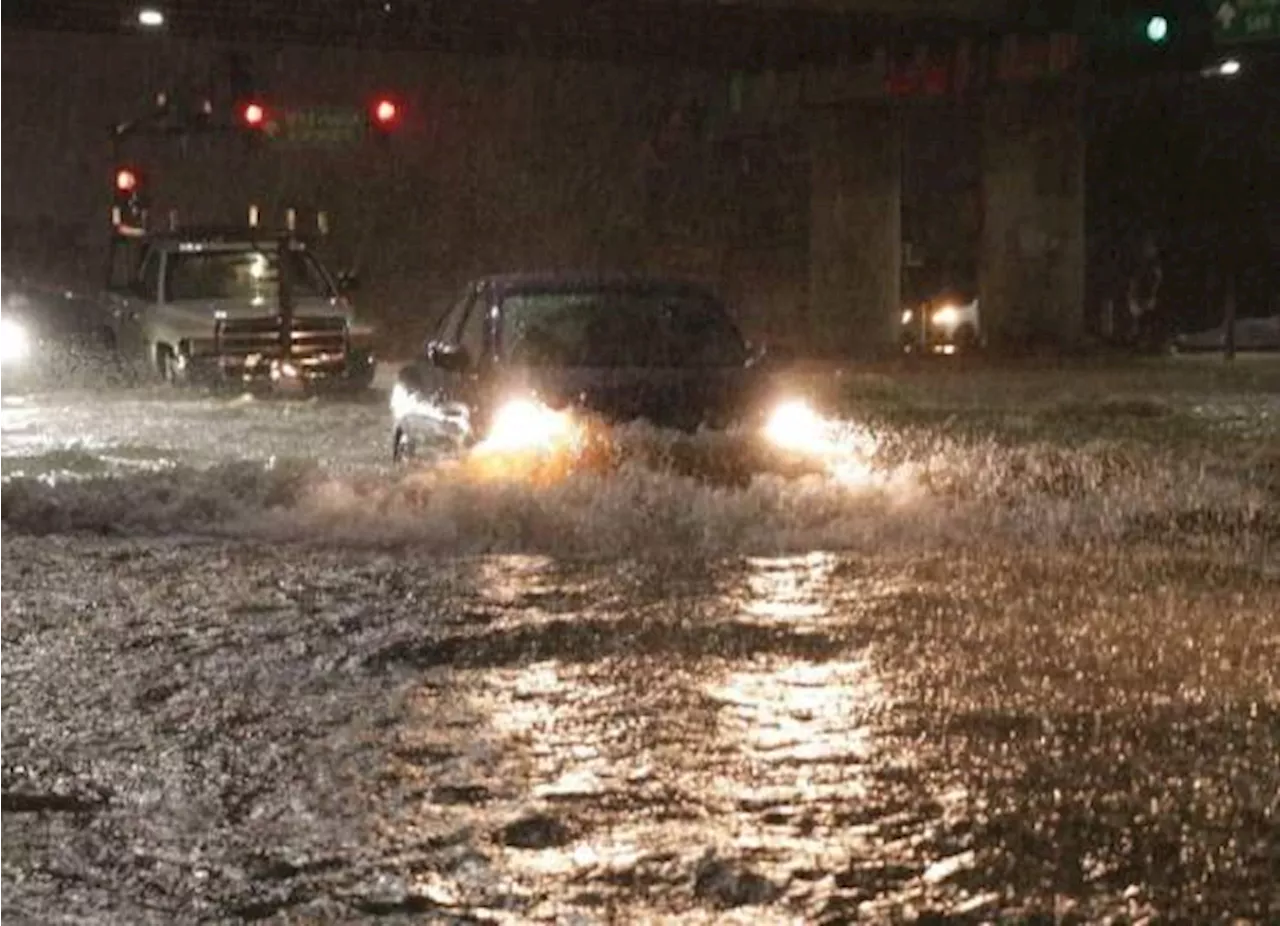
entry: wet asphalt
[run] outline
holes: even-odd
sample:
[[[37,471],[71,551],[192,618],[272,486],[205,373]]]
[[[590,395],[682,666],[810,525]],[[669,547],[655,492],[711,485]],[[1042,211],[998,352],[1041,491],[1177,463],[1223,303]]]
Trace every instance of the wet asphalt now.
[[[406,478],[360,454],[382,432],[355,407],[286,410],[123,397],[97,418],[68,398],[92,440],[68,441],[51,398],[6,407],[3,561],[3,899],[13,922],[1095,923],[1108,922],[1280,922],[1280,447],[1248,398],[1221,431],[1157,445],[1109,439],[943,441],[936,422],[881,429],[876,479],[769,481],[746,489],[705,486],[672,474],[635,474],[535,490]],[[345,428],[306,446],[329,457],[321,471],[279,464],[257,425],[294,416]]]

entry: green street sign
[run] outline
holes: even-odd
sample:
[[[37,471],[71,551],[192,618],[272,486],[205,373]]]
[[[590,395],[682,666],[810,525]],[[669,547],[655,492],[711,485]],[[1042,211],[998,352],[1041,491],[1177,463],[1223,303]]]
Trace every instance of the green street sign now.
[[[1280,0],[1209,0],[1214,22],[1214,38],[1222,43],[1275,40],[1280,38]]]
[[[279,113],[270,133],[275,140],[300,144],[319,145],[343,145],[357,143],[367,135],[366,120],[362,110],[350,107],[322,106],[286,110]]]

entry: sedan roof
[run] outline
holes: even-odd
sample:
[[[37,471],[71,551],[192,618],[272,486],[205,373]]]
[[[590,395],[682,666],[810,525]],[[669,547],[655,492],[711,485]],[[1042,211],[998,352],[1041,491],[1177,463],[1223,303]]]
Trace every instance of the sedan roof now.
[[[680,278],[651,274],[623,273],[592,271],[556,271],[552,272],[525,272],[493,274],[482,277],[474,282],[474,287],[488,289],[498,295],[521,291],[548,290],[633,289],[650,290],[664,290],[715,297],[711,287]]]

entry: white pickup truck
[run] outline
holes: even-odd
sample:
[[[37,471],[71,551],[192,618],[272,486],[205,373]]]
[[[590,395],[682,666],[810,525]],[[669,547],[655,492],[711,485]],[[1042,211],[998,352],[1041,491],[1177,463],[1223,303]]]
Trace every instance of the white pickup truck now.
[[[371,327],[359,323],[347,295],[351,280],[335,279],[303,241],[293,236],[276,236],[253,227],[203,227],[129,237],[120,235],[113,243],[110,277],[105,298],[110,336],[118,352],[169,382],[307,387],[368,388],[376,368]]]

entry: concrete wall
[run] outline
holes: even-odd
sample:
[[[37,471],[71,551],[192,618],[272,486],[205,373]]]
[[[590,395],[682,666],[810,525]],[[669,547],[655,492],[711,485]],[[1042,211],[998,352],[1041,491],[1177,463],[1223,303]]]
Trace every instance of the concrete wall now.
[[[983,319],[989,340],[995,347],[1013,349],[1034,345],[1069,345],[1081,338],[1084,327],[1085,260],[1084,141],[1080,121],[1080,87],[1070,82],[1050,87],[1011,87],[993,93],[986,99],[983,130],[983,221],[979,270]]]
[[[884,105],[867,104],[816,115],[812,123],[809,327],[812,343],[824,345],[827,352],[847,356],[870,356],[888,351],[894,343],[901,291],[901,115]]]
[[[140,144],[128,153],[150,176],[157,216],[177,204],[184,219],[243,219],[250,201],[279,216],[285,204],[328,211],[334,229],[326,245],[332,264],[358,264],[368,284],[359,299],[384,321],[399,343],[416,343],[455,288],[472,274],[525,268],[596,265],[675,271],[720,285],[749,323],[777,313],[803,289],[803,262],[792,247],[766,243],[756,254],[737,230],[744,214],[737,204],[762,178],[745,176],[708,138],[708,119],[726,93],[726,82],[717,75],[662,66],[626,67],[540,59],[482,58],[324,48],[234,48],[147,36],[120,38],[37,34],[5,30],[3,50],[3,203],[7,257],[22,251],[24,229],[67,230],[81,276],[99,276],[114,167],[108,143],[108,125],[144,111],[158,90],[212,97],[220,110],[229,111],[231,56],[243,54],[267,99],[295,105],[363,105],[379,92],[392,92],[404,103],[404,124],[386,149],[372,142],[333,147],[264,144],[250,150],[237,138],[196,139],[183,147]],[[68,258],[66,244],[58,255],[64,276]],[[746,265],[756,271],[749,279],[735,271]]]

